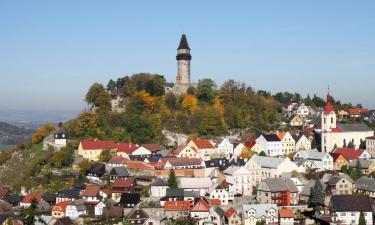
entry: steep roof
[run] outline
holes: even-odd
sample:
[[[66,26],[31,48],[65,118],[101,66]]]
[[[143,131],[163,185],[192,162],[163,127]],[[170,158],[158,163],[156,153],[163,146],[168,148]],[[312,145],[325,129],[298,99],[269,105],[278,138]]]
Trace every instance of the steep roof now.
[[[195,178],[183,177],[184,178],[180,178],[180,187],[184,189],[198,189],[203,188],[201,189],[206,189],[210,188],[213,184],[210,178],[208,177],[199,178]]]
[[[240,216],[240,214],[237,210],[232,207],[228,209],[225,213],[226,218],[230,218],[233,214],[235,214],[239,216]]]
[[[94,140],[96,141],[90,140],[83,140],[81,141],[81,145],[84,151],[85,150],[93,150],[108,149],[112,149],[116,148],[116,144],[114,141],[110,141],[104,140],[106,141],[100,140]]]
[[[333,209],[337,212],[350,212],[357,211],[368,212],[372,212],[373,210],[372,206],[372,202],[369,196],[367,195],[333,195],[331,198],[331,205]]]
[[[86,188],[81,195],[85,197],[94,197],[98,195],[100,190],[100,186],[92,184],[91,185],[87,185]]]
[[[37,193],[32,193],[27,195],[23,198],[22,202],[25,203],[31,203],[31,202],[34,198],[37,202],[41,202],[40,201],[42,198],[41,194]]]
[[[60,211],[65,212],[66,207],[70,204],[71,204],[71,201],[69,200],[67,201],[63,201],[58,203],[54,206],[53,207],[52,211]]]
[[[338,122],[337,126],[340,130],[342,132],[364,132],[373,131],[365,124],[339,124]]]
[[[164,210],[167,211],[189,211],[190,209],[190,201],[188,200],[186,201],[166,201],[164,204]]]
[[[213,149],[215,148],[212,143],[208,140],[194,140],[195,145],[199,148],[197,149]]]
[[[253,160],[259,165],[264,168],[276,168],[286,159],[282,158],[278,158],[266,156],[262,156],[254,155],[251,159]]]
[[[182,34],[179,45],[177,50],[182,49],[186,49],[190,50],[187,39],[185,34]]]
[[[198,200],[191,209],[192,212],[205,212],[209,211],[210,207],[207,201],[202,198]]]
[[[125,167],[115,167],[110,171],[110,175],[112,176],[116,176],[125,177],[129,176],[129,173]]]
[[[287,178],[283,179],[285,178],[275,177],[277,178],[267,178],[262,182],[265,182],[271,192],[282,192],[286,191],[293,192],[298,192],[298,188],[296,186],[293,181]]]
[[[140,201],[140,194],[138,193],[123,193],[121,196],[120,203],[125,204],[138,204]]]
[[[168,186],[168,185],[163,179],[159,178],[155,180],[151,185],[152,186],[164,186],[162,187],[167,186]]]
[[[161,150],[161,146],[158,144],[142,144],[143,147],[152,152],[159,151]]]
[[[95,174],[99,176],[103,175],[105,172],[105,165],[101,163],[97,162],[95,162],[90,168],[88,172],[89,173]]]
[[[265,134],[267,135],[263,135],[263,136],[267,141],[268,142],[277,142],[281,141],[279,137],[275,134]]]
[[[116,146],[118,150],[118,152],[123,152],[128,154],[132,154],[134,151],[140,147],[139,145],[130,143],[118,143]]]
[[[134,185],[134,180],[131,178],[127,178],[123,179],[115,179],[112,185],[113,188],[128,188],[132,187],[133,183]]]
[[[356,149],[346,148],[336,148],[334,151],[334,153],[339,153],[344,156],[347,160],[352,160],[357,159],[362,155],[365,150],[361,149],[355,150]]]
[[[363,177],[360,178],[356,181],[357,185],[357,189],[368,191],[374,192],[375,190],[375,179],[363,176]]]
[[[243,212],[243,218],[247,218],[247,213],[245,213],[251,209],[254,209],[256,214],[255,216],[256,218],[260,218],[263,216],[267,216],[267,212],[271,209],[275,209],[276,213],[278,212],[278,208],[276,204],[255,204],[249,205],[245,204],[242,206]]]

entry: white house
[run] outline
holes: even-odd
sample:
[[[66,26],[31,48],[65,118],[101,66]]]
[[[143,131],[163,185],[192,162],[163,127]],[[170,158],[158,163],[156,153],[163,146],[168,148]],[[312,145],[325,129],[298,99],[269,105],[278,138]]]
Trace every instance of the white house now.
[[[297,113],[296,111],[297,115],[298,115],[303,118],[307,118],[309,114],[309,108],[303,103],[302,102],[298,108],[297,109]]]
[[[312,161],[307,159],[297,158],[299,159],[295,159],[293,162],[298,166],[297,171],[301,173],[305,173],[310,169],[317,169],[317,167],[314,162],[315,161]]]
[[[182,177],[179,181],[180,185],[179,184],[180,188],[181,188],[188,191],[198,191],[200,194],[200,196],[205,196],[205,195],[213,185],[211,178],[207,177],[202,177],[204,178],[198,177],[190,178],[186,177]]]
[[[192,148],[196,149],[198,153],[198,156],[203,160],[209,160],[211,156],[215,154],[215,148],[212,143],[208,140],[191,140],[187,145]]]
[[[301,135],[293,135],[293,137],[295,141],[295,147],[296,151],[301,150],[311,150],[311,141],[303,134],[299,134]]]
[[[300,159],[306,159],[312,161],[318,169],[318,171],[322,171],[333,170],[333,159],[331,155],[327,153],[321,152],[316,151],[318,150],[312,150],[306,151],[307,150],[302,150],[295,153],[293,160]]]
[[[217,145],[216,150],[218,155],[222,155],[227,158],[229,158],[233,155],[234,145],[226,138],[225,138]]]
[[[251,196],[252,194],[252,180],[250,171],[244,167],[232,166],[231,166],[224,170],[223,173],[228,183],[233,185],[234,195],[239,194],[243,195],[244,196]]]
[[[255,225],[259,221],[265,221],[267,225],[268,224],[278,224],[278,208],[276,204],[255,204],[251,205],[243,205],[242,208],[242,212],[243,224],[246,225]]]
[[[295,141],[291,134],[288,132],[278,132],[277,135],[281,141],[282,149],[282,154],[287,155],[295,151]]]
[[[256,143],[259,144],[268,156],[276,156],[283,155],[282,149],[282,145],[281,141],[277,135],[275,134],[269,134],[267,135],[261,135],[256,139]]]
[[[81,216],[86,215],[87,211],[86,212],[86,208],[84,204],[84,200],[82,199],[81,199],[73,201],[71,204],[69,204],[66,209],[65,215],[73,220],[74,220]]]
[[[234,198],[233,189],[233,185],[232,185],[225,181],[222,182],[217,184],[212,187],[209,192],[209,196],[210,200],[211,200],[215,199],[220,200],[220,205],[228,205],[229,203],[233,203]]]
[[[168,185],[163,179],[159,178],[153,182],[150,186],[150,193],[152,197],[165,197],[166,195],[166,190],[168,189]]]
[[[288,157],[284,158],[278,158],[266,156],[262,156],[254,155],[244,166],[249,170],[253,180],[253,186],[258,184],[265,179],[271,177],[280,177],[284,173],[289,173],[293,171],[297,171],[298,169],[297,165],[291,161]]]
[[[369,196],[365,195],[333,195],[331,198],[331,207],[333,215],[333,222],[340,224],[358,224],[360,215],[360,212],[363,212],[365,217],[366,223],[368,225],[373,225],[373,211],[372,202]]]
[[[240,143],[234,148],[232,158],[239,158],[241,154],[241,152],[247,147],[242,143]]]
[[[106,206],[107,205],[103,202],[99,202],[99,203],[95,205],[94,211],[94,215],[97,216],[102,216],[103,214],[103,210]]]
[[[375,136],[370,136],[372,137],[367,137],[366,140],[366,149],[369,154],[373,157],[375,157]]]

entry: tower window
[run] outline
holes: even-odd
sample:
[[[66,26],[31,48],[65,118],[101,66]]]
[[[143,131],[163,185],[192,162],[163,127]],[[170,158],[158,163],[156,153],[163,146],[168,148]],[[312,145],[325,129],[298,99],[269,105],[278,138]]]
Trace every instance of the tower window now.
[[[333,123],[333,117],[331,117],[331,123]]]

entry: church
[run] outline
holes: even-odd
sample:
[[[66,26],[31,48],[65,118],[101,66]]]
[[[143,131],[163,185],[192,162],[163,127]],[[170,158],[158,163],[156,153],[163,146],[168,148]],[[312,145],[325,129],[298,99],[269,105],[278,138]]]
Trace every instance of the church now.
[[[178,71],[177,72],[176,81],[172,86],[166,87],[166,92],[172,92],[176,94],[183,94],[187,92],[187,89],[191,86],[195,86],[191,83],[190,76],[190,62],[192,58],[191,54],[190,53],[190,48],[185,34],[184,33],[181,37],[179,45],[177,49],[177,56],[176,54],[177,65]]]
[[[337,123],[337,119],[336,114],[331,103],[331,97],[328,91],[327,97],[326,104],[323,112],[321,116],[321,136],[322,134],[321,143],[321,151],[329,153],[333,151],[335,147],[342,147],[346,146],[349,142],[353,142],[355,148],[359,148],[361,141],[365,141],[367,137],[374,136],[374,131],[369,128],[366,124],[345,124]]]

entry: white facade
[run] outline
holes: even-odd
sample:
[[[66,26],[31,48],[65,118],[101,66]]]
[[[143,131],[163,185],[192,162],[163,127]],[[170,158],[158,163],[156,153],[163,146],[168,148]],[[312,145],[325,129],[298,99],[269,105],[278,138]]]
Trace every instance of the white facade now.
[[[141,156],[144,155],[142,156],[147,155],[151,155],[151,151],[150,151],[142,146],[141,146],[138,148],[133,152],[132,151],[132,155],[139,155]]]
[[[168,186],[152,186],[151,184],[150,193],[151,191],[151,196],[154,197],[162,197],[166,196],[166,191],[168,188]]]
[[[230,158],[231,154],[232,156],[233,154],[234,147],[233,144],[226,138],[222,140],[220,144],[217,145],[217,149],[216,149],[218,154],[221,155],[222,155],[227,158]]]
[[[375,158],[375,137],[369,137],[367,138],[366,139],[366,149],[369,154],[374,158]]]
[[[296,143],[295,146],[296,151],[301,150],[311,150],[311,141],[304,135],[302,135]]]
[[[78,211],[76,206],[74,205],[68,205],[66,209],[66,211],[65,215],[73,220],[76,219],[82,215],[85,215],[86,214],[86,210],[82,210]]]
[[[102,216],[103,214],[103,210],[106,206],[103,202],[99,202],[96,206],[95,204],[95,208],[94,210],[95,212],[94,211],[95,216]]]
[[[295,147],[295,141],[291,134],[288,132],[286,132],[281,140],[282,149],[282,153],[285,155],[289,155],[287,154],[294,152],[296,148]]]
[[[266,224],[278,224],[278,209],[276,204],[257,204],[255,205],[243,205],[242,213],[243,223],[245,225],[257,225],[255,224],[259,221],[265,220]]]
[[[268,156],[279,156],[283,154],[282,151],[282,146],[281,141],[267,141],[263,135],[261,135],[256,139],[256,143],[259,144]]]
[[[244,196],[251,196],[252,194],[252,180],[250,171],[244,167],[231,166],[224,171],[224,175],[228,183],[233,185],[233,191],[234,195],[239,194],[243,195]]]
[[[341,224],[346,224],[351,225],[358,224],[360,213],[361,212],[336,212],[335,215],[336,215],[333,219]],[[371,212],[364,212],[364,214],[366,222],[367,225],[373,225],[373,213]]]
[[[306,159],[312,161],[318,169],[318,171],[326,171],[333,170],[333,159],[331,155],[327,153],[321,152],[316,151],[318,150],[310,150],[308,151],[304,150],[300,150],[302,151],[298,151],[294,156],[294,159],[298,159],[298,158],[302,159]]]
[[[241,154],[241,153],[246,147],[243,143],[239,143],[234,149],[233,151],[233,155],[232,158],[239,158]]]
[[[305,106],[303,102],[298,108],[297,111],[297,115],[298,115],[303,118],[304,118],[308,117],[309,113],[309,109],[306,105]]]

